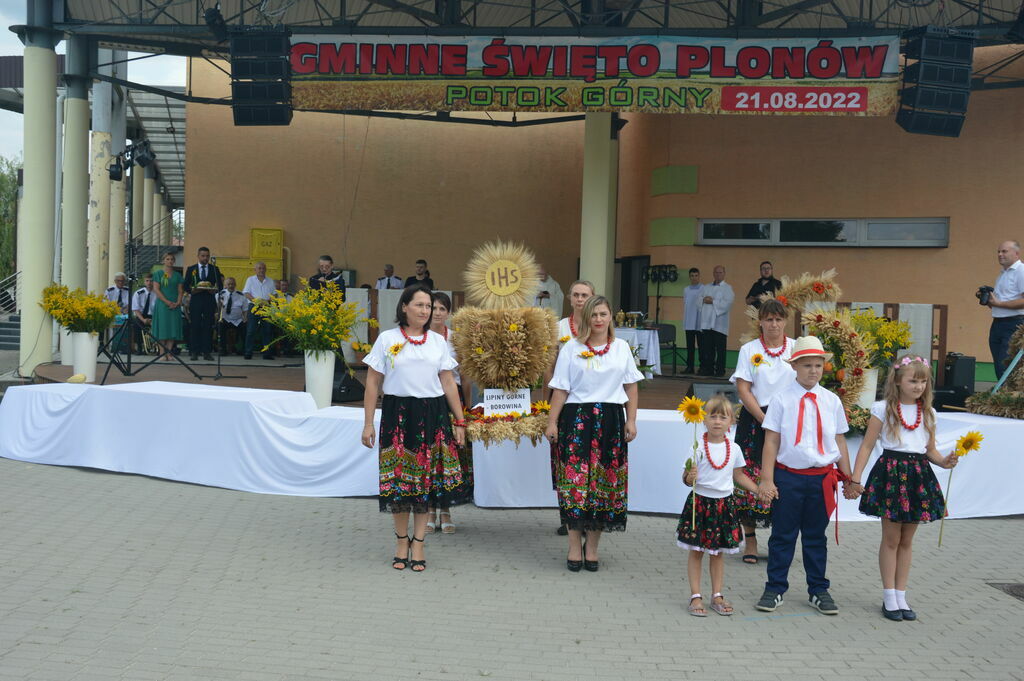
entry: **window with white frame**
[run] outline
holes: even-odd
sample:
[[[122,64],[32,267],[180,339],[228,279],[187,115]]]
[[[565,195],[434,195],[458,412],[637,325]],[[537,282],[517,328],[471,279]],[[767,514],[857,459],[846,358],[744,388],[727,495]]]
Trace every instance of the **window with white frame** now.
[[[949,218],[851,218],[809,219],[805,218],[759,219],[709,219],[700,219],[697,241],[700,245],[816,246],[849,247],[947,247],[949,240]]]

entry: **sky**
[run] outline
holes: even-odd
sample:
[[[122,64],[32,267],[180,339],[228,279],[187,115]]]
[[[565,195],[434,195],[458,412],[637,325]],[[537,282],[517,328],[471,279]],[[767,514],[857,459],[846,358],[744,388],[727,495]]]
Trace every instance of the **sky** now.
[[[151,85],[173,85],[184,86],[186,77],[186,58],[160,55],[134,62],[128,63],[128,80]],[[0,0],[0,56],[22,55],[23,45],[15,34],[9,31],[8,26],[25,23],[25,0]],[[0,156],[11,158],[21,157],[22,152],[23,118],[21,114],[0,110]],[[58,53],[64,53],[64,43],[59,43],[56,49]],[[130,52],[129,56],[141,56]]]

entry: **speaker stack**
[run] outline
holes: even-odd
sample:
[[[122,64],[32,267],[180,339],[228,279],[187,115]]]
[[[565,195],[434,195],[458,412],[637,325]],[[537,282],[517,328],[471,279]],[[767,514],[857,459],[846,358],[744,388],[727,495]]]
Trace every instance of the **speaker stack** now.
[[[230,52],[232,99],[235,126],[250,126],[289,125],[292,118],[290,77],[291,69],[289,60],[290,40],[288,30],[279,28],[248,28],[231,32]]]
[[[911,133],[953,137],[959,137],[964,122],[970,95],[974,45],[977,35],[976,31],[942,27],[927,26],[906,33],[907,42],[904,48],[904,55],[907,61],[903,74],[903,84],[900,101],[901,107],[897,114],[897,122],[902,128]]]
[[[976,358],[972,356],[966,356],[960,353],[952,352],[947,354],[944,370],[943,386],[934,390],[933,403],[936,408],[947,407],[964,407],[966,398],[975,392],[975,378]]]

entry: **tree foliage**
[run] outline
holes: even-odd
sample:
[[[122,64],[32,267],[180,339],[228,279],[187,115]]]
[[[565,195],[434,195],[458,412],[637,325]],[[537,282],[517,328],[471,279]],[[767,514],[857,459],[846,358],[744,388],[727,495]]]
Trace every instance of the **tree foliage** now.
[[[0,157],[0,281],[15,271],[16,243],[15,239],[16,231],[17,196],[17,170],[20,164],[17,160]]]

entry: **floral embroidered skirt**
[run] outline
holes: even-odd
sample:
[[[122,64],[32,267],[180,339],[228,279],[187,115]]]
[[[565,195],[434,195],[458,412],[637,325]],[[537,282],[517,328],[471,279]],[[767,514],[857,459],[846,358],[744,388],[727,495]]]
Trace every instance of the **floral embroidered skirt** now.
[[[755,484],[759,483],[764,439],[764,432],[760,424],[746,409],[741,409],[736,429],[736,443],[742,449],[746,463],[743,471]],[[739,489],[735,492],[736,511],[742,526],[766,528],[771,527],[771,503],[764,504],[759,501],[755,494]]]
[[[403,512],[426,513],[429,507],[448,507],[469,501],[472,496],[471,486],[466,476],[452,429],[450,412],[445,397],[419,398],[385,395],[383,399],[379,441],[379,507],[382,512],[398,513]]]
[[[612,403],[566,403],[558,418],[558,437],[555,445],[556,487],[562,524],[572,530],[625,531],[627,507],[628,456],[624,432],[625,414],[623,405]]]
[[[897,523],[927,523],[943,518],[946,512],[943,494],[930,463],[924,454],[901,452],[886,449],[873,466],[867,479],[859,507],[860,512],[870,516],[884,518]]]
[[[742,535],[739,519],[735,509],[736,501],[732,495],[721,498],[710,498],[691,492],[686,501],[677,526],[677,545],[682,549],[706,552],[712,555],[723,553],[737,553]],[[695,524],[694,519],[693,505],[696,499]]]

